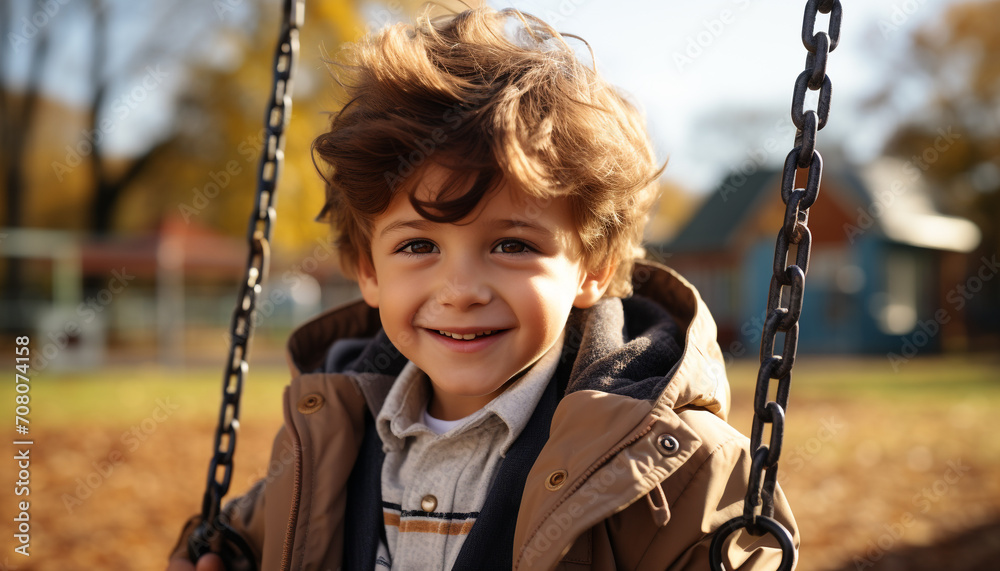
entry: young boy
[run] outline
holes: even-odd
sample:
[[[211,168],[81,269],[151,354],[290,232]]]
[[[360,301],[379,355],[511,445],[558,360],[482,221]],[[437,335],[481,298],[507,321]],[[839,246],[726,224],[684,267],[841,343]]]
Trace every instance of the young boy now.
[[[391,27],[355,45],[344,70],[350,100],[313,147],[328,168],[326,213],[338,238],[342,267],[359,282],[363,300],[328,312],[294,332],[288,346],[294,379],[285,392],[285,425],[275,440],[269,475],[223,510],[261,569],[575,569],[707,569],[712,530],[741,512],[750,462],[746,439],[725,423],[729,392],[712,318],[692,286],[666,267],[634,261],[660,172],[641,119],[634,107],[577,58],[562,37],[542,21],[515,11],[481,8],[443,19]],[[724,549],[734,569],[775,569],[781,553],[768,538],[739,533]],[[185,556],[193,518],[176,546],[170,569],[193,569]],[[776,519],[798,535],[781,490],[775,492]],[[215,554],[202,557],[198,569],[222,568]],[[226,569],[247,569],[247,561],[230,561]]]

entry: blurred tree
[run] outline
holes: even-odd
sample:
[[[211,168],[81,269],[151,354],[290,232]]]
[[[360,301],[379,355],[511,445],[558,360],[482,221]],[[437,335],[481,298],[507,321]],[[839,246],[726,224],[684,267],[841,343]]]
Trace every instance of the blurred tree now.
[[[184,222],[212,227],[234,236],[243,236],[250,212],[259,159],[264,144],[263,115],[271,90],[273,50],[282,0],[256,0],[251,4],[227,4],[236,0],[216,0],[215,5],[222,25],[204,47],[204,57],[189,68],[187,84],[176,115],[177,136],[166,145],[165,158],[147,172],[140,190],[123,205],[122,224],[150,224],[148,212],[180,217]],[[311,141],[326,128],[330,114],[345,103],[336,82],[330,78],[326,62],[335,56],[340,46],[389,23],[408,20],[419,10],[424,0],[393,0],[387,3],[358,1],[350,2],[306,2],[306,16],[300,39],[300,53],[293,88],[293,117],[286,132],[285,160],[278,191],[278,221],[275,226],[275,246],[286,251],[312,249],[328,232],[324,224],[311,224],[324,202],[323,184],[312,161]],[[461,7],[456,1],[440,4]]]
[[[17,0],[0,5],[0,26],[5,40],[0,48],[0,155],[0,171],[5,178],[4,225],[78,229],[97,234],[144,232],[156,228],[168,215],[242,237],[249,212],[263,138],[263,113],[271,89],[273,49],[283,0],[191,0],[165,5],[104,0],[70,3],[63,0]],[[322,187],[311,160],[310,143],[341,103],[323,60],[342,45],[386,24],[410,19],[424,4],[423,0],[392,0],[385,2],[357,0],[341,2],[306,2],[306,23],[301,36],[301,57],[293,93],[293,119],[287,132],[286,159],[279,195],[281,217],[276,229],[277,243],[291,248],[306,245],[326,232],[322,225],[302,223],[313,218],[322,205]],[[459,9],[463,4],[454,0],[438,4]]]
[[[258,0],[253,4],[217,11],[223,25],[205,47],[205,58],[190,67],[188,84],[177,113],[178,136],[166,147],[168,157],[149,172],[142,189],[128,205],[139,217],[151,202],[157,204],[156,212],[164,216],[178,216],[186,223],[213,227],[233,236],[243,236],[251,209],[260,156],[265,143],[264,114],[271,90],[274,43],[277,37],[281,0]],[[364,19],[357,2],[307,2],[306,23],[300,34],[300,56],[292,89],[293,101],[291,121],[286,132],[285,160],[277,194],[279,217],[275,229],[275,244],[287,250],[301,248],[327,232],[321,224],[309,224],[322,207],[323,189],[312,162],[310,150],[311,141],[326,126],[326,113],[339,107],[333,82],[327,79],[320,46],[335,50],[342,42],[354,40],[364,32]]]
[[[23,197],[25,189],[25,151],[33,117],[39,100],[42,63],[47,59],[50,43],[49,30],[43,29],[39,32],[36,27],[33,42],[19,41],[21,36],[11,32],[0,46],[0,78],[6,78],[9,73],[8,69],[12,62],[5,52],[9,49],[18,52],[25,50],[28,63],[28,73],[20,94],[16,94],[5,88],[0,89],[0,172],[2,172],[6,194],[4,203],[7,227],[15,228],[23,225]],[[20,260],[16,257],[8,260],[5,266],[5,278],[6,294],[9,299],[19,299],[24,289]],[[0,8],[0,30],[9,30],[14,20],[12,6],[5,2]],[[11,322],[22,322],[21,315],[13,315]],[[18,313],[21,309],[14,305],[11,310]]]
[[[26,218],[35,202],[68,202],[64,187],[82,183],[89,188],[87,202],[72,205],[77,219],[71,226],[106,235],[113,229],[112,218],[119,199],[172,135],[170,128],[153,128],[136,137],[136,123],[162,112],[148,109],[169,100],[172,88],[169,69],[187,55],[187,39],[204,30],[205,25],[186,18],[195,2],[176,3],[168,9],[157,9],[116,0],[90,0],[86,2],[42,1],[4,3],[0,25],[5,32],[4,48],[0,55],[3,82],[4,174],[7,179],[6,224],[13,226],[21,225],[66,227],[65,221]],[[49,113],[67,106],[75,112],[64,114],[76,128],[63,130],[64,138],[53,139],[40,129],[46,121],[36,109]],[[46,170],[43,159],[25,160],[32,143],[51,159]],[[21,99],[21,106],[9,104]]]
[[[22,191],[24,180],[23,159],[31,121],[34,116],[39,97],[40,71],[47,56],[50,43],[48,29],[42,29],[34,42],[19,41],[20,37],[12,32],[2,47],[19,52],[25,49],[29,72],[20,95],[5,89],[0,90],[0,143],[2,150],[0,162],[7,190],[5,205],[8,226],[20,226],[22,213]],[[12,6],[6,2],[0,8],[0,29],[5,30],[9,29],[13,20]],[[0,77],[7,77],[11,62],[8,57],[0,57]]]
[[[967,1],[948,6],[943,15],[916,31],[906,61],[892,71],[887,86],[872,99],[875,106],[890,104],[895,95],[892,90],[906,90],[892,78],[922,82],[931,94],[925,106],[901,124],[885,145],[884,154],[900,157],[908,162],[911,174],[921,173],[930,183],[940,210],[972,219],[982,229],[983,237],[979,249],[970,259],[970,274],[992,269],[992,265],[984,266],[982,259],[995,260],[1000,248],[1000,36],[996,32],[996,25],[1000,20],[1000,0]],[[1000,280],[985,280],[983,293],[970,302],[969,318],[985,329],[999,332],[997,318],[1000,314]]]
[[[660,179],[660,194],[656,205],[651,212],[650,220],[647,226],[644,239],[649,245],[662,244],[674,236],[693,214],[701,198],[680,184],[670,179]],[[669,264],[666,252],[659,252],[659,262]]]
[[[112,218],[116,207],[124,192],[149,163],[160,153],[173,134],[168,132],[162,138],[149,141],[133,156],[125,160],[122,168],[115,169],[105,151],[107,137],[90,136],[91,147],[90,158],[93,181],[93,193],[89,208],[89,229],[96,235],[106,235],[112,230]],[[93,30],[91,42],[90,80],[93,88],[93,95],[86,113],[85,133],[93,134],[105,132],[112,113],[123,114],[129,105],[125,100],[111,99],[113,83],[109,54],[111,35],[108,25],[108,8],[102,0],[91,0],[90,5],[93,18]],[[163,53],[173,51],[169,44],[175,39],[170,35],[164,33],[158,36],[146,37],[145,46],[130,45],[133,63],[128,64],[135,74],[141,66],[147,72],[142,78],[141,89],[146,90],[157,88],[167,74],[146,62]],[[155,28],[165,31],[173,26],[188,25],[179,19],[157,22]],[[58,173],[58,165],[53,171]],[[135,93],[134,88],[128,95]]]
[[[1000,110],[1000,36],[996,32],[996,24],[1000,19],[1000,1],[958,3],[948,8],[943,18],[918,30],[912,39],[911,62],[906,68],[921,76],[932,93],[925,108],[901,124],[885,146],[883,153],[905,159],[932,182],[940,209],[975,220],[983,232],[982,252],[1000,252]],[[883,101],[888,99],[884,93],[877,98]],[[895,88],[891,82],[884,90]]]

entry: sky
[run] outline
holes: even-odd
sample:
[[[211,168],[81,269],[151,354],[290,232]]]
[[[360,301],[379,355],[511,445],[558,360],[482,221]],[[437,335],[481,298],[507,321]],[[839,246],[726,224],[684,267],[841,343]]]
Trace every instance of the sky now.
[[[132,154],[143,151],[172,128],[174,103],[184,75],[175,58],[165,57],[164,53],[178,54],[205,37],[204,30],[214,24],[210,1],[203,3],[203,13],[191,15],[191,9],[179,9],[177,2],[132,2],[128,0],[106,0],[114,8],[107,10],[106,64],[102,71],[112,79],[107,100],[114,126],[106,132],[106,149],[109,153]],[[15,88],[22,87],[28,82],[31,48],[44,31],[50,38],[49,51],[41,81],[41,90],[51,98],[70,105],[84,105],[93,99],[90,57],[92,53],[93,21],[90,5],[86,2],[67,0],[40,2],[33,0],[0,0],[9,3],[11,25],[2,39],[6,44],[0,53],[6,57],[3,81]],[[153,50],[155,57],[140,49],[129,49],[123,46],[142,46],[147,38],[164,38],[165,50]],[[160,28],[167,29],[169,34],[162,34]]]

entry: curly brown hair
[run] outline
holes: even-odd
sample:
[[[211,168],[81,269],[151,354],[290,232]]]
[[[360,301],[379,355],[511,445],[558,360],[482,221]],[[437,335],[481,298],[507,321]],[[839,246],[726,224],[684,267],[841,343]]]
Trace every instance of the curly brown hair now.
[[[319,219],[327,218],[333,226],[344,272],[354,277],[362,256],[371,261],[370,240],[374,219],[387,208],[396,192],[407,191],[414,208],[431,221],[458,222],[471,212],[485,195],[506,182],[540,200],[567,196],[583,247],[584,262],[591,270],[617,266],[606,295],[628,296],[633,258],[643,253],[640,244],[649,209],[657,196],[657,180],[666,164],[657,164],[642,117],[634,105],[577,58],[564,36],[540,19],[513,9],[476,8],[442,18],[419,17],[414,25],[397,23],[346,47],[343,60],[334,64],[349,101],[332,119],[330,128],[313,142],[314,158],[328,165],[325,205]],[[433,161],[454,173],[431,202],[416,199],[413,192],[422,170]]]

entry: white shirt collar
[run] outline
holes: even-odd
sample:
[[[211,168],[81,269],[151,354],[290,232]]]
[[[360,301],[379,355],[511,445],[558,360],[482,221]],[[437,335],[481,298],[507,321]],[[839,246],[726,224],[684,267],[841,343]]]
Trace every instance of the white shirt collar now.
[[[563,346],[562,334],[553,346],[507,389],[481,409],[458,421],[459,425],[438,436],[423,420],[431,392],[431,386],[425,374],[413,362],[407,362],[389,391],[376,420],[376,428],[386,450],[401,450],[406,437],[424,433],[439,438],[452,438],[481,425],[491,418],[498,418],[506,433],[499,452],[503,456],[525,427],[557,367]]]

